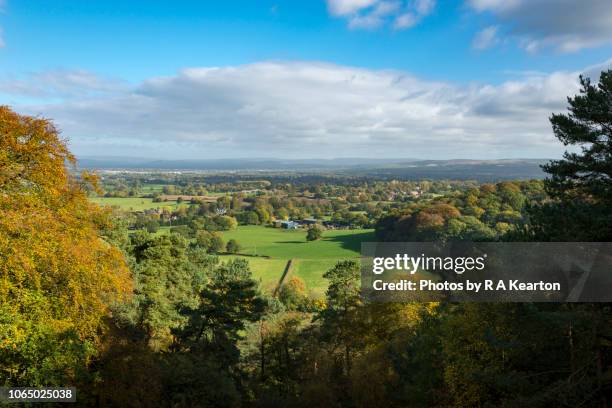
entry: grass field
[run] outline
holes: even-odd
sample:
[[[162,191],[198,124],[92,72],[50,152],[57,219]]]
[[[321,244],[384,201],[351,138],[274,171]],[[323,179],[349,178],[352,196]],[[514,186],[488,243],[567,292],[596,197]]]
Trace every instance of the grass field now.
[[[166,208],[170,210],[174,210],[179,206],[188,206],[190,203],[185,203],[177,204],[176,201],[160,202],[153,202],[152,198],[129,197],[125,198],[119,197],[90,197],[90,201],[91,201],[103,206],[116,206],[125,210],[142,211],[147,209],[158,208]]]
[[[141,186],[140,189],[142,192],[149,193],[162,192],[163,188],[166,185],[162,184],[152,184],[154,183],[148,184],[148,183]]]
[[[306,241],[306,230],[288,230],[258,226],[240,226],[236,230],[223,232],[224,240],[236,239],[242,247],[241,253],[252,255],[265,255],[280,259],[319,259],[326,258],[336,259],[353,258],[359,256],[361,241],[374,241],[373,231],[360,229],[352,230],[334,230],[324,231],[322,240],[310,242]]]
[[[297,259],[295,262],[295,266],[293,272],[293,276],[297,276],[303,279],[311,293],[312,296],[317,297],[323,296],[328,284],[327,280],[323,278],[323,274],[340,260],[348,258],[342,258],[334,259],[331,258],[327,259]]]
[[[240,226],[236,230],[224,232],[224,240],[236,239],[242,247],[241,253],[252,255],[265,255],[271,258],[253,257],[247,257],[254,275],[262,281],[262,288],[267,289],[274,288],[278,281],[288,260],[293,258],[294,264],[290,275],[297,276],[303,279],[313,296],[322,296],[328,284],[322,275],[339,260],[348,259],[354,259],[359,256],[361,241],[375,241],[373,230],[331,230],[324,232],[322,240],[311,242],[306,241],[306,232],[302,230],[287,230],[257,226]]]

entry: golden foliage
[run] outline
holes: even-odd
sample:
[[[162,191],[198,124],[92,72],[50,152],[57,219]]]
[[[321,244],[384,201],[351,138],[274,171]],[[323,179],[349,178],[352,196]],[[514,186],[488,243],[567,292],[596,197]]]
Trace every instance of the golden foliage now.
[[[66,165],[76,162],[55,128],[48,120],[19,115],[8,108],[0,106],[0,308],[3,318],[0,322],[0,355],[27,340],[29,326],[41,324],[58,335],[70,331],[77,334],[82,341],[96,343],[101,332],[103,318],[108,315],[110,305],[125,298],[131,291],[131,278],[121,252],[99,237],[99,229],[109,222],[109,215],[102,209],[89,203],[84,189],[67,170]],[[95,183],[95,177],[87,173],[81,183]],[[19,327],[7,327],[5,322],[12,322]]]

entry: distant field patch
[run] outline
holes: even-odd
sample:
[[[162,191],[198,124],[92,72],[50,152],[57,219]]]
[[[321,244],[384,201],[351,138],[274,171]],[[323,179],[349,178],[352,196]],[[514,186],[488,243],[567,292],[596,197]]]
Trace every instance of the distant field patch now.
[[[188,201],[195,200],[203,202],[216,202],[218,195],[212,196],[205,196],[183,195],[160,195],[160,198],[163,202],[168,201],[177,201],[179,198],[184,201]]]
[[[90,201],[98,204],[102,206],[116,206],[124,210],[139,211],[156,208],[166,208],[169,210],[173,210],[181,206],[188,206],[190,203],[185,203],[177,204],[176,201],[158,202],[153,202],[152,198],[129,197],[125,198],[119,197],[90,197]]]
[[[145,184],[140,187],[141,191],[148,193],[151,193],[160,192],[163,190],[164,184],[156,184],[150,183],[152,184]]]

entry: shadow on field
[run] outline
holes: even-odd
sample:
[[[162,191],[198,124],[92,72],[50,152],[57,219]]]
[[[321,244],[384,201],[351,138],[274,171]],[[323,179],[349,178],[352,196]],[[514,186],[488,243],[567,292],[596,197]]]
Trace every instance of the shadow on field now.
[[[339,242],[342,248],[354,251],[360,254],[361,250],[361,242],[371,242],[376,240],[375,236],[373,232],[358,233],[360,234],[345,235],[329,237],[324,237],[323,240],[334,242]]]
[[[307,242],[305,241],[275,241],[275,243],[280,244],[303,244]]]

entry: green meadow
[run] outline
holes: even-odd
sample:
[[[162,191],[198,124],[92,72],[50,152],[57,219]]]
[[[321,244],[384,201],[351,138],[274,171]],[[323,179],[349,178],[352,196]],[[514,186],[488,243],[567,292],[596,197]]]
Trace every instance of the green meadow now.
[[[312,295],[321,296],[324,292],[327,284],[322,275],[339,260],[359,258],[361,242],[375,240],[373,230],[358,229],[354,230],[331,230],[325,231],[321,240],[310,242],[306,241],[306,230],[288,230],[258,226],[240,226],[236,230],[223,232],[224,240],[235,239],[241,244],[241,253],[247,255],[252,270],[255,276],[261,279],[264,289],[274,288],[278,282],[288,260],[293,259],[293,265],[288,277],[297,276],[304,280]],[[225,256],[221,258],[230,258]]]

